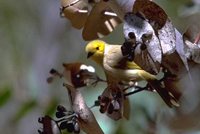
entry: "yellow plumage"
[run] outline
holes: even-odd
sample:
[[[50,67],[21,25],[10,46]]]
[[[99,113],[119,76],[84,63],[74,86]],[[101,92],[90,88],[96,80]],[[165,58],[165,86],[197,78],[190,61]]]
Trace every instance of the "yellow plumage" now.
[[[133,61],[128,61],[122,54],[121,49],[121,45],[111,45],[106,43],[106,42],[99,40],[94,40],[87,44],[85,50],[88,54],[88,58],[90,58],[102,66],[106,74],[107,78],[111,81],[117,82],[124,81],[128,82],[133,81],[138,81],[143,80],[147,81],[150,86],[158,92],[167,105],[171,107],[172,105],[177,106],[178,106],[178,104],[174,96],[167,89],[163,88],[161,84],[156,78],[156,76],[151,74],[144,70]]]

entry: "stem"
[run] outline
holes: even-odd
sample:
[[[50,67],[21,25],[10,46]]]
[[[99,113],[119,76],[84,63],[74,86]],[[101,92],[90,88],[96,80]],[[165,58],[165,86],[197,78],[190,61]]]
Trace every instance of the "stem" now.
[[[124,94],[124,96],[127,96],[132,95],[136,93],[140,92],[144,90],[146,90],[146,86],[145,88],[140,88],[134,91]]]

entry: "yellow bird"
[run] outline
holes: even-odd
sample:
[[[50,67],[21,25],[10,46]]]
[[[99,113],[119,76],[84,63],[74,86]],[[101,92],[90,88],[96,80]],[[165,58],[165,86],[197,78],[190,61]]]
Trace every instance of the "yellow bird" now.
[[[170,91],[166,89],[156,77],[156,76],[151,74],[144,70],[133,61],[128,61],[122,54],[121,49],[121,45],[112,45],[105,42],[101,40],[96,40],[89,42],[84,50],[88,53],[87,58],[90,58],[103,67],[107,77],[110,82],[119,82],[123,81],[127,82],[134,81],[139,81],[143,80],[147,81],[149,86],[157,91],[158,93],[165,102],[169,107],[175,106],[179,106],[177,100]]]

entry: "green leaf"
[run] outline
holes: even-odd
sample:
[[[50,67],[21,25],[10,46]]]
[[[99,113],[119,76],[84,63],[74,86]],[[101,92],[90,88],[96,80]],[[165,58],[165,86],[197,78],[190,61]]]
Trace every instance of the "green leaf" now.
[[[37,106],[37,102],[34,100],[29,100],[23,104],[22,105],[14,116],[12,121],[14,122],[12,123],[16,123],[26,115],[30,112],[31,112],[31,110]]]
[[[67,131],[67,130],[63,130],[62,133],[63,134],[72,134],[68,132]]]
[[[53,116],[54,112],[55,113],[57,105],[58,105],[58,100],[54,98],[55,99],[53,99],[49,102],[47,107],[45,111],[44,112],[45,115]]]
[[[117,128],[115,133],[118,134],[124,134],[125,132],[125,131],[122,124],[120,124],[118,128]]]
[[[12,94],[12,90],[11,87],[6,86],[6,87],[1,88],[0,91],[0,107],[4,106],[11,98]]]

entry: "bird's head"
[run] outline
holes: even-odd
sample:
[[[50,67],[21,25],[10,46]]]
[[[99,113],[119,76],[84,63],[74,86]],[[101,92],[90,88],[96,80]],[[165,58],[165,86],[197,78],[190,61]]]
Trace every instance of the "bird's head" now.
[[[86,45],[86,46],[85,50],[87,54],[87,58],[90,58],[96,62],[100,64],[102,64],[104,55],[104,51],[106,43],[103,41],[99,40],[95,40],[90,42]]]

